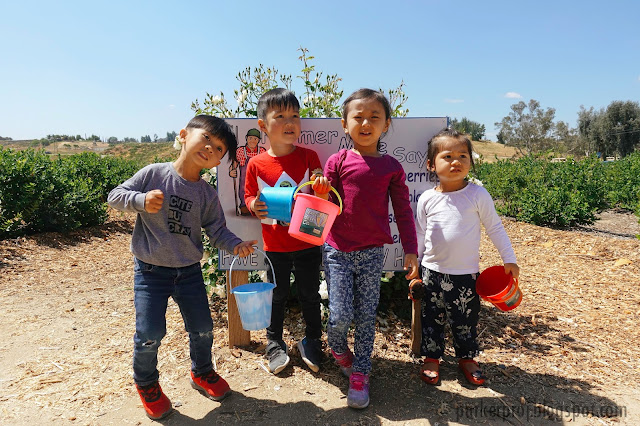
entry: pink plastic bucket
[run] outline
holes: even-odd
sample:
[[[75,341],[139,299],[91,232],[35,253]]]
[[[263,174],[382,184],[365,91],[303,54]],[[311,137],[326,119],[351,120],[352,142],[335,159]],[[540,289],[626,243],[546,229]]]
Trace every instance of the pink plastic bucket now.
[[[476,281],[476,291],[482,298],[490,302],[499,309],[503,311],[508,311],[514,309],[521,303],[522,297],[522,293],[518,286],[518,280],[512,277],[511,274],[506,274],[503,265],[497,265],[485,269],[478,277]]]
[[[339,208],[336,204],[315,196],[297,192],[304,186],[314,182],[308,182],[297,187],[294,197],[295,202],[288,233],[295,238],[316,245],[320,245],[324,243],[329,232],[336,218],[342,211],[342,199],[336,190],[332,187],[332,191],[337,195],[340,204]]]

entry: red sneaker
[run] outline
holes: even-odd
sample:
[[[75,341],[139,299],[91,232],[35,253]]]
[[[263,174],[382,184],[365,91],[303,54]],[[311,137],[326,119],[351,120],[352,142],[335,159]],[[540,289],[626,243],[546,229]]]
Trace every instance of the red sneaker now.
[[[222,400],[230,394],[231,390],[227,382],[212,369],[208,372],[195,376],[192,370],[191,375],[191,386],[205,396],[213,400],[218,401]]]
[[[158,382],[157,381],[149,385],[143,386],[138,386],[136,383],[136,388],[139,394],[148,417],[153,420],[158,420],[167,416],[171,413],[173,408],[169,399],[163,392]]]

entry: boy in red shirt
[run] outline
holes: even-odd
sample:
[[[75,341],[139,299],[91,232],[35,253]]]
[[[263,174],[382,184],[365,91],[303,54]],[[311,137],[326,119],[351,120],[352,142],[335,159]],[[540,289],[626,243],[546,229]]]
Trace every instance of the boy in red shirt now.
[[[265,187],[293,187],[314,179],[313,189],[317,195],[326,198],[331,187],[326,178],[322,176],[322,168],[317,154],[312,150],[296,145],[301,129],[298,101],[294,93],[287,89],[277,88],[264,93],[258,101],[258,125],[271,141],[269,150],[250,159],[247,169],[245,188],[245,202],[255,216],[261,219],[264,248],[274,267],[274,271],[268,270],[268,279],[277,285],[273,294],[271,323],[267,330],[268,344],[266,350],[270,370],[274,375],[283,370],[289,363],[288,349],[283,340],[283,321],[290,288],[290,274],[294,269],[295,280],[306,326],[306,335],[297,345],[303,360],[313,372],[318,372],[323,356],[321,340],[321,323],[319,285],[319,272],[322,259],[321,248],[291,237],[288,233],[288,224],[267,218],[267,205],[259,199],[259,191]]]

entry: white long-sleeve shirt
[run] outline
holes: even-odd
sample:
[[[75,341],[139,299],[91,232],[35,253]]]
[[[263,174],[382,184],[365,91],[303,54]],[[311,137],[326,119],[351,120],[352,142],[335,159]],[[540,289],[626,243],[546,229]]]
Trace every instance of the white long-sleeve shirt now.
[[[486,232],[497,249],[504,263],[516,263],[516,257],[501,220],[496,212],[492,198],[485,188],[469,182],[465,188],[452,192],[439,192],[434,189],[427,190],[419,198],[417,205],[417,218],[416,223],[418,243],[418,257],[424,267],[438,272],[456,275],[465,275],[479,272],[479,249],[481,237],[481,223],[485,228]]]

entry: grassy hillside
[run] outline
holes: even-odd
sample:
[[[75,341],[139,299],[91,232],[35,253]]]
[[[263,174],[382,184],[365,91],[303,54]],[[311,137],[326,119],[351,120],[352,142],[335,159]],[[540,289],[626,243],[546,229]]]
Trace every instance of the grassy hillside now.
[[[85,141],[68,141],[56,142],[45,146],[36,141],[26,140],[24,141],[1,141],[0,145],[8,149],[21,150],[32,148],[38,150],[44,150],[48,153],[54,155],[70,155],[88,151],[91,151],[100,153],[106,150],[109,146],[109,144],[103,142]]]
[[[132,143],[110,144],[102,142],[84,141],[67,141],[52,143],[46,146],[44,146],[34,141],[1,141],[0,145],[7,149],[22,150],[30,148],[38,150],[42,150],[54,157],[58,155],[64,156],[86,152],[95,152],[99,154],[125,158],[138,161],[144,164],[152,163],[156,159],[163,161],[170,161],[177,158],[177,151],[173,150],[172,143]]]
[[[104,151],[104,155],[109,155],[139,161],[142,163],[150,163],[157,159],[161,161],[171,161],[177,159],[178,153],[173,147],[173,143],[124,143],[122,144],[111,145],[108,149]]]
[[[473,147],[474,151],[481,155],[485,162],[494,162],[498,159],[504,159],[516,157],[519,157],[520,155],[517,149],[513,147],[494,142],[486,141],[473,141]]]
[[[171,161],[177,158],[177,152],[173,148],[172,143],[131,143],[109,144],[101,142],[81,141],[56,142],[44,147],[31,141],[2,141],[0,144],[7,148],[19,150],[30,148],[41,149],[52,155],[69,155],[89,151],[112,156],[135,160],[147,164],[157,159],[164,161]],[[486,141],[473,142],[474,151],[481,155],[486,162],[493,162],[499,159],[518,157],[519,155],[516,149],[512,147],[508,147],[498,143]]]

